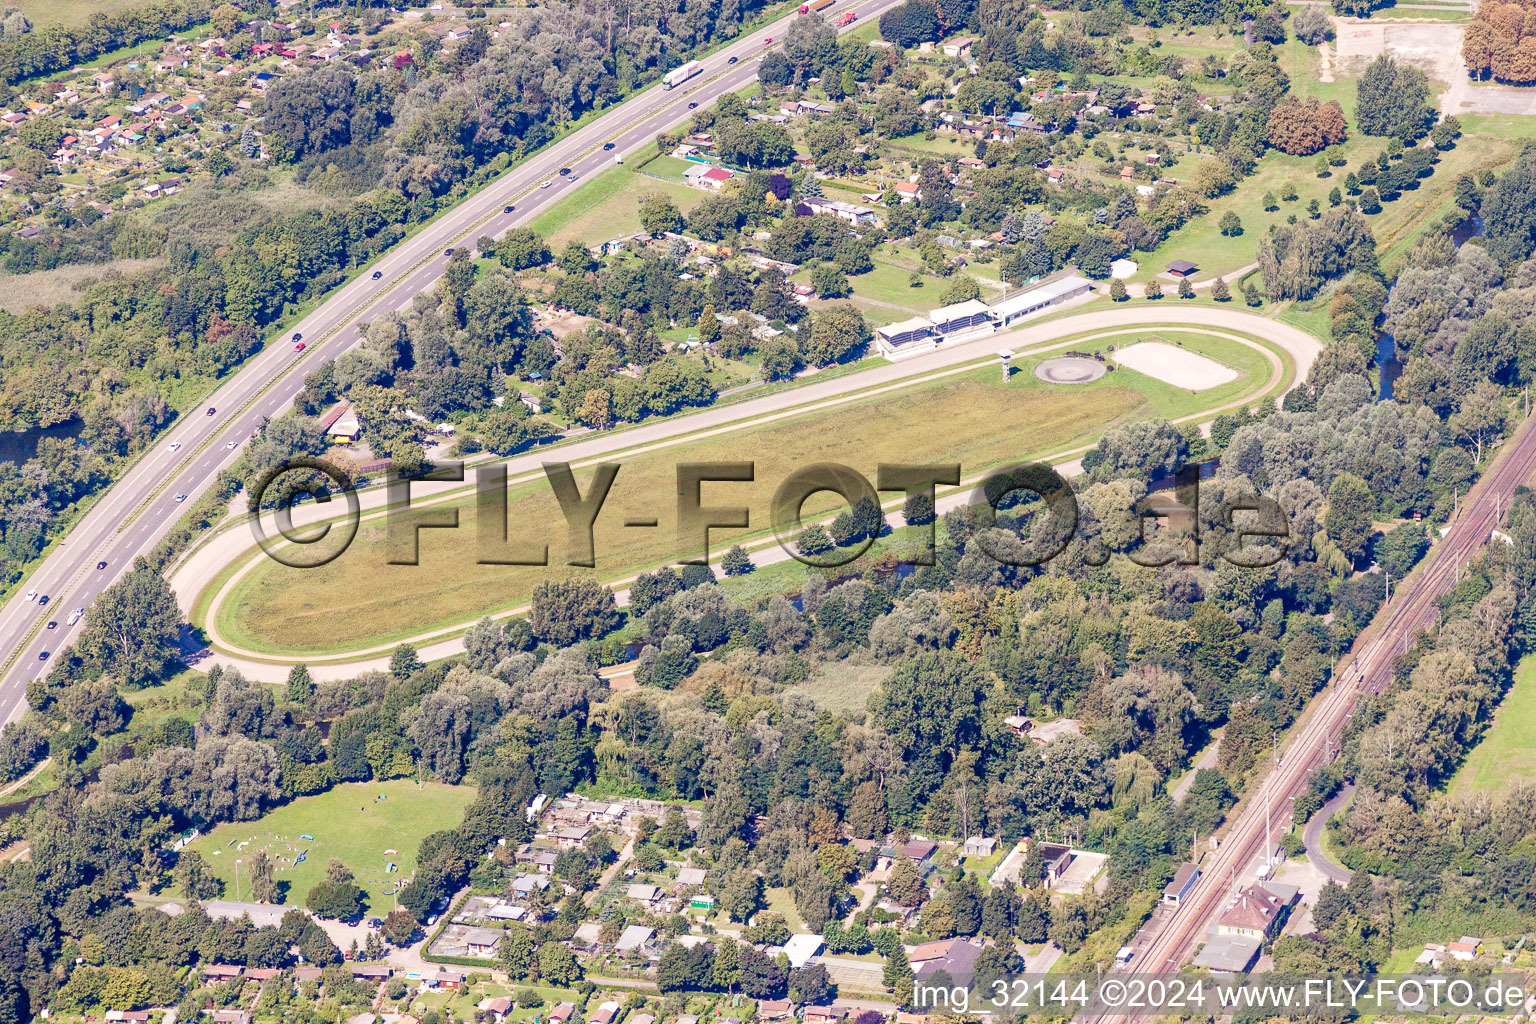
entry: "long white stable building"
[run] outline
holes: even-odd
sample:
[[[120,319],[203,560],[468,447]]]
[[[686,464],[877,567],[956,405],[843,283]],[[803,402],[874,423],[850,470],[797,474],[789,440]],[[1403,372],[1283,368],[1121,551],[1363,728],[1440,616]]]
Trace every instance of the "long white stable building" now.
[[[1020,320],[1091,291],[1093,287],[1092,281],[1077,275],[1068,276],[1007,295],[993,303],[971,300],[938,308],[928,314],[885,326],[876,330],[876,344],[882,355],[893,360],[933,350],[944,344],[987,334],[1013,326]]]

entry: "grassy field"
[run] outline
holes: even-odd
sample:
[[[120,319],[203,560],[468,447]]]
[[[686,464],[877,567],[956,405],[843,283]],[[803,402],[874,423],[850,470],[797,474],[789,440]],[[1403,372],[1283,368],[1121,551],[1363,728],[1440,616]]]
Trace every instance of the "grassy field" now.
[[[1290,214],[1305,219],[1308,202],[1316,198],[1326,210],[1328,193],[1335,187],[1342,189],[1345,175],[1385,148],[1386,140],[1362,135],[1354,126],[1355,79],[1340,75],[1333,82],[1322,82],[1319,51],[1292,39],[1280,48],[1280,63],[1290,78],[1294,94],[1339,102],[1350,125],[1350,135],[1341,147],[1348,162],[1326,178],[1316,177],[1316,156],[1289,156],[1273,149],[1232,193],[1209,201],[1209,212],[1172,233],[1159,248],[1139,260],[1142,272],[1136,278],[1145,279],[1174,259],[1187,258],[1199,263],[1204,273],[1227,273],[1254,261],[1258,243],[1271,226],[1285,223]],[[1466,138],[1456,148],[1442,155],[1431,177],[1368,220],[1385,257],[1395,247],[1403,250],[1445,210],[1458,175],[1500,165],[1515,156],[1516,148],[1507,139],[1536,135],[1536,130],[1518,118],[1489,117],[1487,125],[1503,138]],[[1201,157],[1186,155],[1166,172],[1182,182],[1191,179]],[[1270,212],[1263,209],[1262,198],[1268,192],[1278,197],[1287,185],[1294,186],[1299,197]],[[1238,214],[1244,230],[1240,236],[1222,236],[1217,225],[1228,210]],[[1191,54],[1223,50],[1220,39],[1200,39],[1183,46]],[[1503,121],[1521,125],[1512,135],[1502,132]],[[1466,126],[1469,134],[1485,130],[1481,120]]]
[[[1508,790],[1518,784],[1536,781],[1536,658],[1525,658],[1517,668],[1514,682],[1496,713],[1493,725],[1471,752],[1446,788],[1452,796],[1461,796],[1483,792]]]
[[[820,665],[807,681],[796,689],[818,707],[839,714],[858,714],[865,710],[868,698],[873,689],[886,679],[892,672],[890,666],[874,665],[854,665],[847,662],[831,662]]]
[[[17,275],[0,275],[0,307],[11,313],[20,313],[35,306],[53,306],[62,302],[74,302],[80,298],[77,288],[82,282],[99,279],[112,270],[129,276],[158,267],[163,261],[159,259],[119,259],[107,263],[67,265],[53,269]]]
[[[573,239],[591,246],[616,237],[632,235],[642,229],[638,211],[640,197],[650,192],[666,193],[685,215],[704,198],[705,193],[684,185],[638,174],[626,167],[613,167],[592,177],[532,221],[530,226],[545,238],[556,253]]]
[[[18,6],[34,27],[39,29],[51,25],[61,25],[72,28],[85,25],[91,15],[97,13],[110,14],[142,5],[142,0],[61,0],[57,2],[44,3],[39,0],[19,0],[6,6]]]
[[[278,884],[286,886],[283,902],[301,906],[309,889],[323,879],[330,859],[339,859],[350,868],[367,894],[370,913],[379,914],[394,908],[393,901],[380,891],[414,874],[416,849],[427,834],[457,825],[476,791],[471,787],[396,781],[343,784],[317,796],[301,797],[253,822],[225,823],[191,844],[225,883],[224,898],[236,898],[235,872],[240,862],[239,898],[250,899],[249,858],[259,849],[265,849],[276,863]],[[385,874],[386,861],[398,865],[398,872]],[[292,864],[301,851],[308,853],[300,864]],[[315,836],[312,842],[298,838],[305,834]]]
[[[1090,443],[1109,425],[1153,416],[1179,417],[1263,390],[1271,383],[1262,353],[1207,334],[1150,330],[1117,334],[1084,347],[1123,345],[1152,334],[1216,358],[1240,371],[1237,381],[1196,395],[1125,369],[1078,387],[1047,386],[1032,374],[1035,359],[1019,359],[1007,385],[991,366],[814,413],[625,458],[595,529],[596,569],[564,568],[566,530],[550,488],[543,480],[508,488],[508,522],[527,525],[517,543],[549,544],[552,566],[546,567],[482,565],[474,562],[475,510],[466,497],[457,530],[425,530],[420,533],[420,565],[385,565],[383,518],[365,519],[349,551],[323,568],[293,571],[267,559],[240,580],[218,611],[218,629],[232,644],[265,653],[326,654],[391,642],[524,605],[535,583],[556,575],[589,573],[607,581],[680,558],[673,495],[678,463],[754,460],[756,482],[706,487],[705,503],[748,506],[756,536],[766,536],[772,493],[793,470],[815,462],[841,462],[873,478],[877,462],[958,461],[968,475],[1008,461],[1049,454]],[[622,526],[627,516],[656,516],[659,528],[641,531]],[[711,541],[717,551],[743,536],[740,531],[714,530]],[[806,504],[807,515],[832,509],[835,497],[821,494]],[[589,486],[591,470],[581,470],[580,486]]]

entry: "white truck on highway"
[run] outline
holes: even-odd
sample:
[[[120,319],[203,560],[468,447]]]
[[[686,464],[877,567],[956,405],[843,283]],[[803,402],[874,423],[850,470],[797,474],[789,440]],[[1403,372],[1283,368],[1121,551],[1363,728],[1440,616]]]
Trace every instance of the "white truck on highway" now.
[[[663,87],[669,90],[698,74],[702,71],[702,64],[697,60],[692,60],[674,69],[663,76],[662,81]]]

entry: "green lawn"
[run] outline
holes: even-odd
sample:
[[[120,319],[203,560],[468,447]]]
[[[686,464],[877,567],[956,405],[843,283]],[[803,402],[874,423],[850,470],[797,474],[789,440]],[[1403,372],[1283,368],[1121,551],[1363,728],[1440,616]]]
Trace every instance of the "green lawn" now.
[[[1460,796],[1489,791],[1505,791],[1521,783],[1536,781],[1536,658],[1527,657],[1517,667],[1514,683],[1497,710],[1493,724],[1449,782],[1447,789],[1452,796]]]
[[[393,901],[380,891],[413,876],[418,845],[427,834],[457,825],[476,791],[471,787],[399,780],[382,782],[341,784],[322,794],[297,799],[255,821],[222,824],[188,847],[202,854],[216,875],[225,882],[224,898],[237,898],[235,874],[239,866],[239,898],[250,900],[249,858],[260,848],[274,859],[279,886],[286,884],[283,903],[301,905],[310,888],[323,879],[330,859],[339,859],[350,868],[367,894],[370,913],[380,914],[394,908]],[[385,873],[387,861],[398,865],[397,872]],[[292,863],[302,851],[307,856],[298,865]],[[312,834],[312,843],[299,837]]]
[[[44,3],[40,0],[16,0],[16,3],[5,5],[19,7],[36,30],[52,25],[61,25],[72,28],[85,25],[91,15],[97,13],[108,14],[143,5],[141,0],[62,0],[55,2]]]
[[[1281,48],[1280,61],[1292,81],[1292,93],[1340,102],[1350,124],[1350,135],[1341,146],[1348,162],[1326,178],[1316,177],[1316,156],[1289,156],[1272,149],[1260,162],[1254,174],[1242,181],[1232,193],[1209,201],[1209,212],[1172,233],[1160,247],[1141,258],[1138,279],[1146,279],[1174,259],[1187,258],[1199,263],[1203,273],[1227,273],[1254,261],[1260,240],[1272,225],[1284,224],[1290,215],[1306,218],[1308,201],[1316,198],[1326,210],[1329,190],[1343,185],[1346,174],[1383,150],[1387,140],[1361,135],[1354,125],[1355,80],[1341,76],[1332,82],[1320,82],[1320,59],[1316,49],[1292,40]],[[1517,148],[1504,138],[1466,138],[1452,151],[1442,154],[1433,175],[1368,219],[1385,258],[1407,248],[1445,209],[1459,174],[1502,165],[1514,156]],[[1273,211],[1264,211],[1261,197],[1270,192],[1278,198],[1287,184],[1295,187],[1299,197]],[[1238,214],[1244,233],[1223,237],[1217,224],[1228,210]],[[1171,174],[1182,181],[1189,179],[1197,162],[1185,157]],[[1526,124],[1522,132],[1536,136],[1536,130]]]
[[[584,571],[608,581],[682,557],[678,544],[674,504],[656,498],[674,492],[677,463],[754,460],[757,478],[718,493],[751,510],[752,537],[766,537],[771,494],[793,469],[814,462],[841,462],[872,476],[877,462],[959,461],[966,475],[1024,457],[1043,456],[1090,443],[1111,424],[1155,416],[1179,417],[1276,387],[1263,354],[1245,346],[1192,331],[1124,331],[1083,347],[1102,348],[1152,335],[1200,351],[1239,370],[1238,380],[1194,395],[1124,368],[1078,387],[1046,385],[1031,373],[1037,357],[1019,358],[1010,382],[1003,384],[992,366],[858,400],[830,409],[626,457],[595,530],[596,569],[564,568],[566,530],[549,486],[541,480],[508,488],[509,522],[525,525],[520,541],[550,544],[551,568],[474,563],[475,507],[465,496],[458,530],[423,530],[420,535],[421,565],[385,565],[383,518],[364,518],[355,542],[342,556],[320,568],[296,571],[266,560],[240,580],[218,611],[218,630],[234,644],[265,653],[326,654],[386,643],[522,606],[537,581]],[[659,519],[659,529],[641,532],[621,526],[626,515],[643,513]],[[716,551],[744,536],[738,531],[711,531]],[[830,495],[819,495],[806,505],[808,516],[834,507]],[[583,488],[591,471],[581,470]]]
[[[677,182],[666,181],[638,173],[626,167],[612,167],[579,184],[577,188],[532,221],[530,226],[545,238],[556,253],[573,239],[591,245],[640,232],[639,205],[640,197],[651,192],[665,193],[685,215],[704,197],[704,193]]]

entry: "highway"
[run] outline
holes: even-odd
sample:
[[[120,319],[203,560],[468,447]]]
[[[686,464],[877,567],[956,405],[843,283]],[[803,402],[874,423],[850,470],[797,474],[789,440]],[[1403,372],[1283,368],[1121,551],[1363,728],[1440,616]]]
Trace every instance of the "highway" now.
[[[1279,761],[1233,811],[1219,849],[1202,864],[1202,877],[1171,915],[1151,919],[1135,940],[1136,955],[1130,970],[1145,972],[1174,971],[1187,962],[1232,898],[1235,889],[1254,883],[1247,870],[1272,847],[1291,816],[1290,800],[1304,791],[1310,774],[1337,754],[1340,740],[1361,696],[1380,694],[1392,678],[1394,659],[1410,647],[1419,633],[1434,626],[1438,618],[1437,599],[1455,586],[1459,570],[1487,543],[1515,487],[1529,481],[1536,472],[1536,421],[1527,419],[1490,469],[1466,497],[1448,535],[1433,548],[1426,562],[1391,599],[1336,667],[1333,681],[1313,698],[1293,729]],[[1266,830],[1266,799],[1271,808],[1272,833]]]
[[[239,459],[239,448],[265,420],[288,411],[307,374],[359,341],[356,323],[409,306],[416,295],[432,291],[446,263],[444,251],[524,224],[578,187],[557,173],[564,166],[582,178],[613,166],[615,156],[642,153],[658,135],[687,122],[693,106],[704,107],[754,81],[760,55],[778,46],[789,24],[800,15],[793,13],[745,35],[702,60],[703,72],[669,92],[656,83],[501,175],[367,267],[302,320],[275,337],[199,406],[183,415],[89,510],[0,611],[0,723],[18,718],[25,709],[25,686],[48,669],[46,657],[58,657],[81,628],[66,624],[71,610],[86,606],[141,555],[148,553],[227,466]],[[855,10],[859,17],[850,28],[877,17],[899,0],[846,0],[822,12],[827,17]],[[25,596],[33,590],[51,599],[45,608]],[[306,350],[298,352],[290,338],[293,331],[302,334]]]

